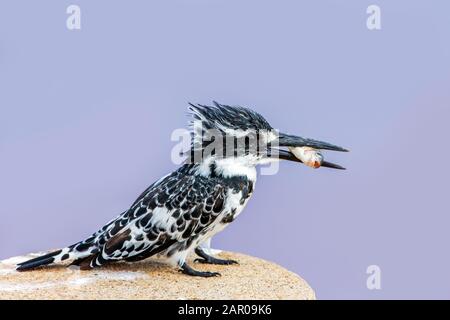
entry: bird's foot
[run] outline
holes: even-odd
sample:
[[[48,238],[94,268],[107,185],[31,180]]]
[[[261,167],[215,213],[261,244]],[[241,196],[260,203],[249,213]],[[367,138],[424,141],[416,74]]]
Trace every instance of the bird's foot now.
[[[200,248],[196,248],[195,250],[196,254],[200,256],[202,258],[200,259],[195,259],[194,262],[205,264],[228,265],[237,264],[238,264],[238,262],[234,260],[226,259],[219,259],[207,254],[204,250]]]
[[[198,271],[192,268],[188,265],[185,262],[181,267],[181,268],[180,272],[191,276],[206,277],[213,277],[220,276],[221,274],[217,272],[210,272],[204,271],[206,272],[200,271]]]
[[[234,260],[226,259],[220,259],[210,256],[207,258],[199,258],[194,260],[194,262],[205,264],[225,265],[239,264],[238,263],[238,262]]]

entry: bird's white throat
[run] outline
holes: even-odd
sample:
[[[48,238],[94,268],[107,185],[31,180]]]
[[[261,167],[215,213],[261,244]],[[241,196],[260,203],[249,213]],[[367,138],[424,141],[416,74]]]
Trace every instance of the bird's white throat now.
[[[244,176],[248,179],[252,181],[256,181],[257,174],[255,165],[246,157],[233,157],[220,159],[216,159],[212,157],[202,162],[199,167],[199,174],[206,176],[210,176],[212,168],[215,170],[215,174],[223,176],[225,178],[231,178],[237,176]]]

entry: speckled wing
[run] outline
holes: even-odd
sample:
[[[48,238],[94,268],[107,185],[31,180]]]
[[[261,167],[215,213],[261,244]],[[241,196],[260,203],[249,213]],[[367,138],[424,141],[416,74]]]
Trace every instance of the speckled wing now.
[[[91,267],[102,264],[108,260],[118,260],[125,259],[131,261],[140,260],[158,253],[171,247],[176,251],[187,247],[201,235],[207,232],[224,208],[225,188],[214,179],[209,179],[191,175],[185,166],[165,177],[147,189],[135,202],[130,209],[112,221],[86,241],[91,243],[80,243],[74,249],[78,251],[84,246],[92,248],[92,243],[96,243],[96,258],[90,261]]]

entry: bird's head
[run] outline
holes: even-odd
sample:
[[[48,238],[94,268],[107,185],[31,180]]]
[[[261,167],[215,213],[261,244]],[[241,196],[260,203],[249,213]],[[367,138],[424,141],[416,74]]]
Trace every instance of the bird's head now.
[[[226,168],[230,176],[233,170],[239,171],[245,168],[253,168],[259,164],[280,160],[286,160],[298,162],[306,162],[298,154],[299,148],[321,150],[348,151],[341,147],[325,142],[279,132],[272,127],[262,115],[250,109],[238,106],[229,106],[214,102],[214,106],[198,105],[190,104],[189,109],[192,115],[192,120],[190,124],[191,132],[191,153],[190,161],[205,164],[208,169],[210,164],[219,164]],[[322,166],[338,169],[345,169],[337,165],[323,160],[318,153],[316,157]]]

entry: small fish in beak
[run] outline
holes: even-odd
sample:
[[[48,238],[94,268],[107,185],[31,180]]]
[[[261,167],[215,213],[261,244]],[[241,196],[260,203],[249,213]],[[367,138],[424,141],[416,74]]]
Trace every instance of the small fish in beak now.
[[[279,159],[303,163],[308,166],[314,168],[324,167],[341,170],[345,170],[345,168],[339,165],[324,160],[320,150],[327,150],[344,152],[348,152],[348,150],[344,148],[325,142],[282,133],[280,133],[278,139],[278,147],[286,147],[288,150],[277,148],[269,148],[269,158],[275,150]]]
[[[318,168],[322,165],[323,161],[323,155],[321,154],[319,150],[309,147],[290,147],[289,149],[292,154],[307,166],[317,169]]]

